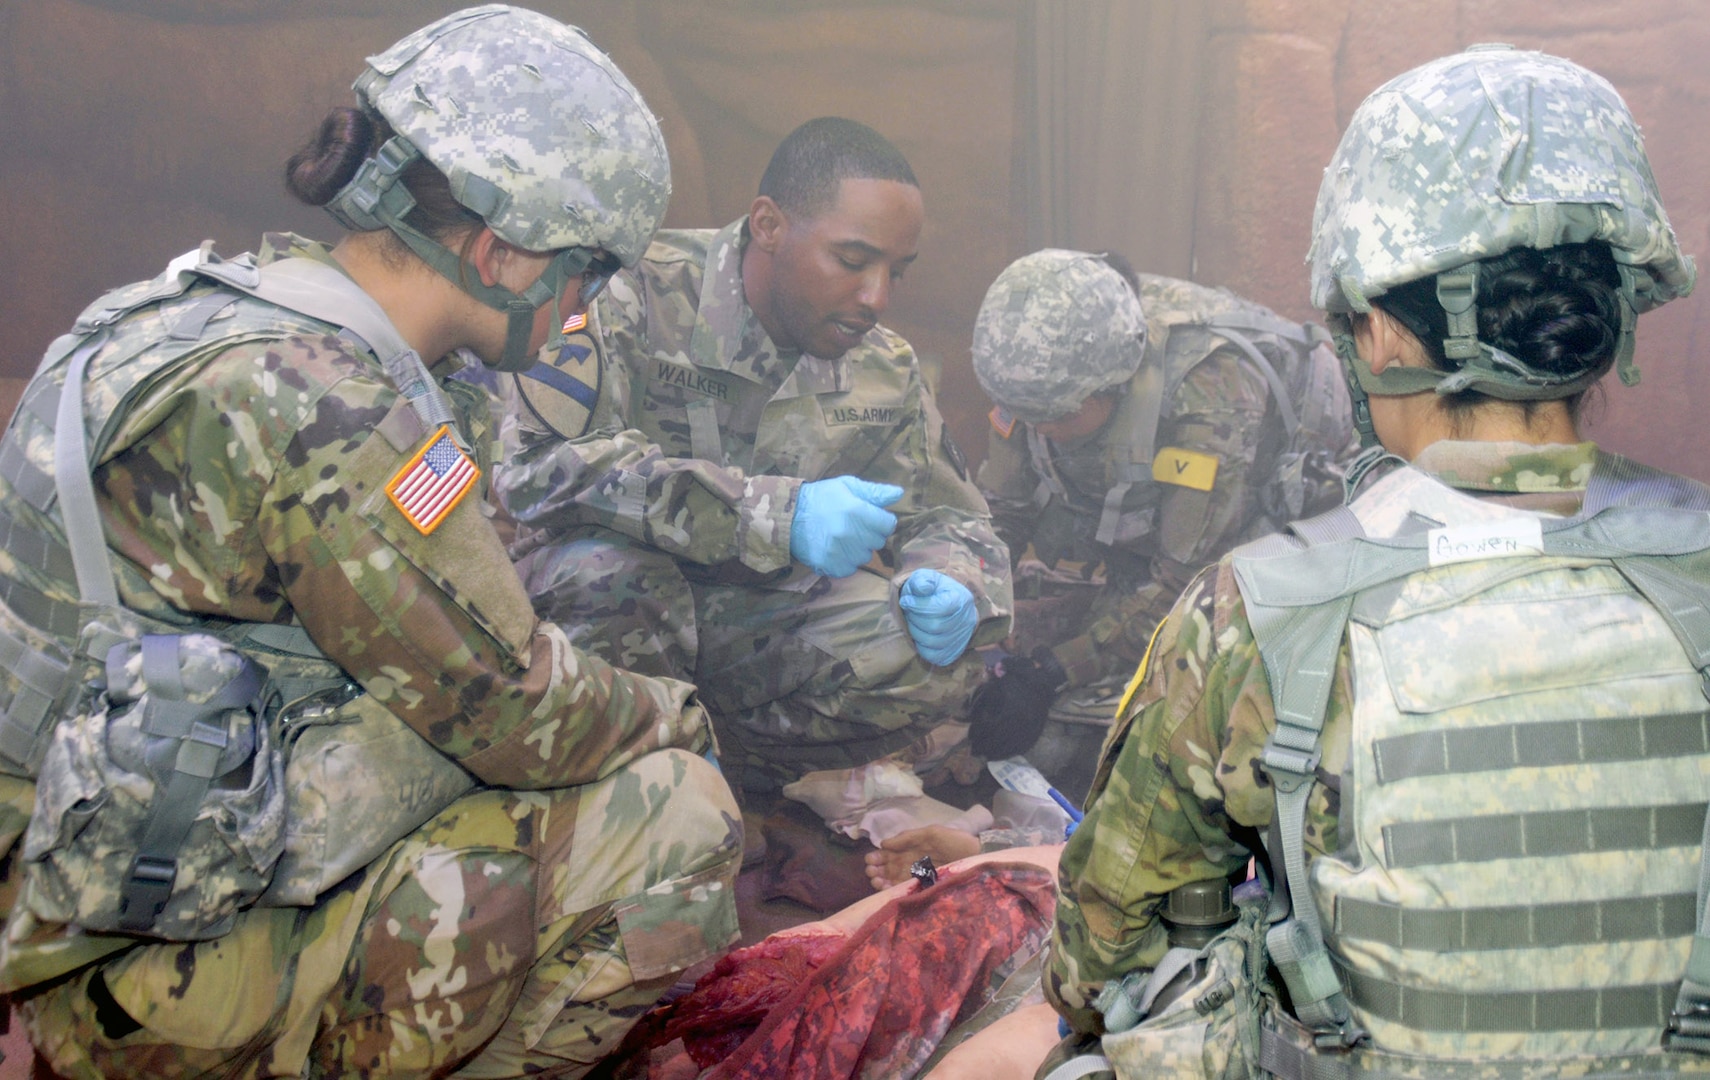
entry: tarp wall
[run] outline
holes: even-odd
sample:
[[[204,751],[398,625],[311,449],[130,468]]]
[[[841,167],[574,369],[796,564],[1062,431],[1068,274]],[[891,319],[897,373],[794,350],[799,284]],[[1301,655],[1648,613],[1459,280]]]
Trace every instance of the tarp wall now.
[[[972,319],[988,283],[1010,258],[1041,245],[1123,250],[1139,268],[1229,286],[1297,317],[1307,316],[1302,263],[1317,180],[1350,111],[1369,90],[1404,68],[1474,41],[1501,40],[1571,56],[1611,78],[1645,126],[1665,199],[1688,251],[1710,252],[1710,144],[1700,133],[1710,86],[1710,28],[1698,0],[1507,0],[575,0],[535,0],[537,8],[586,28],[634,80],[662,120],[673,158],[672,226],[720,225],[743,213],[775,142],[802,120],[832,112],[865,121],[891,136],[913,162],[929,209],[921,253],[886,320],[913,341],[940,380],[942,409],[971,459],[984,456],[984,401],[967,362]],[[225,252],[252,248],[267,228],[334,237],[331,221],[283,194],[279,168],[330,105],[344,103],[363,56],[460,4],[443,0],[0,0],[0,281],[0,416],[46,345],[102,288],[154,274],[166,259],[211,236]],[[1589,430],[1615,448],[1710,481],[1710,463],[1693,404],[1710,396],[1710,373],[1691,362],[1705,329],[1705,302],[1692,297],[1641,322],[1642,387],[1611,387]]]

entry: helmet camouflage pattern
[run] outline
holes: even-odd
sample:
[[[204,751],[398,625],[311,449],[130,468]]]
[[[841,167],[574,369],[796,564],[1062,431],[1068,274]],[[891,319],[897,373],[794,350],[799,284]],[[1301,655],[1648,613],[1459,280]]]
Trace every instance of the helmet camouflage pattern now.
[[[417,31],[372,58],[355,85],[356,94],[449,179],[454,195],[483,219],[498,237],[527,250],[541,252],[564,248],[604,249],[627,266],[639,260],[664,214],[671,188],[666,146],[656,120],[631,82],[580,30],[529,10],[495,4],[457,11]]]
[[[1547,248],[1560,243],[1605,241],[1630,280],[1633,306],[1639,312],[1690,292],[1695,276],[1693,261],[1681,252],[1659,197],[1637,124],[1609,82],[1569,60],[1500,45],[1482,45],[1420,66],[1377,89],[1358,107],[1324,176],[1315,211],[1309,263],[1311,302],[1332,313],[1369,311],[1369,300],[1397,285],[1522,247]]]
[[[1146,324],[1139,299],[1120,274],[1098,255],[1059,249],[1046,249],[1021,257],[1003,270],[989,288],[977,316],[972,347],[973,362],[978,381],[989,396],[1023,422],[1046,422],[1072,413],[1095,392],[1128,381],[1139,368],[1146,344]]]

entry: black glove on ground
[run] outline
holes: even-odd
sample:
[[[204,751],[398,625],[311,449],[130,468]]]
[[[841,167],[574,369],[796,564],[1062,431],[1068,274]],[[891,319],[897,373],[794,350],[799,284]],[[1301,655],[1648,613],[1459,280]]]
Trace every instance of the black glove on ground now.
[[[988,666],[988,677],[972,696],[969,707],[970,747],[975,754],[990,760],[1006,758],[1026,752],[1039,739],[1058,690],[1068,681],[1065,671],[1047,646],[1039,646],[1029,658],[1011,654],[1002,654]]]

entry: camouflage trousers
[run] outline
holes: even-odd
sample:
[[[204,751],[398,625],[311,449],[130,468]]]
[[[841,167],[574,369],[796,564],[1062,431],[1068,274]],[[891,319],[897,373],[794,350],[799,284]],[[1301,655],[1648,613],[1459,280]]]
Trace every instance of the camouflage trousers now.
[[[313,1076],[580,1076],[617,1047],[627,1029],[687,967],[725,948],[737,935],[733,885],[741,854],[737,810],[722,776],[707,761],[683,750],[648,754],[594,785],[536,792],[485,789],[462,798],[309,908],[248,909],[230,934],[210,942],[137,946],[42,991],[17,995],[16,1003],[38,1052],[57,1073],[70,1077]]]
[[[694,681],[714,723],[731,781],[755,791],[770,791],[810,770],[856,767],[903,748],[942,722],[963,717],[967,698],[983,674],[983,663],[970,652],[949,668],[934,667],[919,657],[902,621],[891,579],[865,568],[846,578],[833,579],[799,569],[779,580],[729,582],[708,568],[683,563],[607,530],[591,527],[531,553],[518,566],[541,618],[561,624],[577,646],[633,671]]]

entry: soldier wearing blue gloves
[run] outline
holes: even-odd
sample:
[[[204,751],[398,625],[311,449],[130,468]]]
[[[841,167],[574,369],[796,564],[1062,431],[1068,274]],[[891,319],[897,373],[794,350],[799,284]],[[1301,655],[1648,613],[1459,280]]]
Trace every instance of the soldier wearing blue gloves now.
[[[662,231],[638,266],[615,277],[584,325],[508,387],[507,462],[494,485],[520,526],[514,552],[539,612],[568,627],[579,645],[629,669],[694,680],[719,732],[726,772],[739,786],[766,792],[810,770],[857,766],[903,748],[938,723],[961,716],[983,666],[968,650],[1006,637],[1012,604],[1008,557],[905,341],[877,323],[916,251],[923,215],[920,190],[904,157],[878,133],[851,121],[824,117],[801,126],[779,145],[748,215],[722,230]]]

